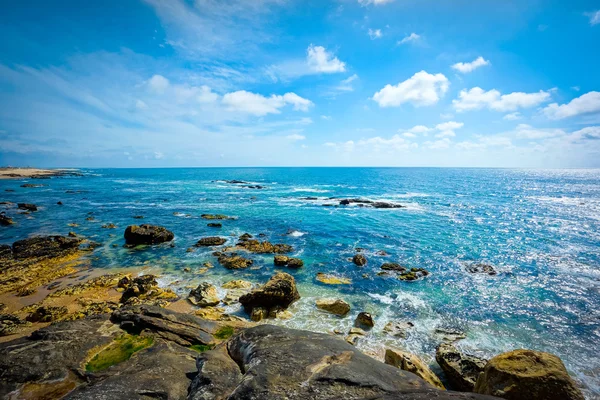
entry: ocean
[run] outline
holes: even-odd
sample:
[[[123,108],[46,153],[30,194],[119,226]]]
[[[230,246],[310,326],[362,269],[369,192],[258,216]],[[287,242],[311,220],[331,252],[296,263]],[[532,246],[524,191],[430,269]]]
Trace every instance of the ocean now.
[[[375,328],[357,347],[374,353],[386,345],[406,349],[431,362],[440,341],[439,328],[463,331],[467,337],[457,343],[463,350],[486,357],[520,347],[552,352],[562,358],[573,377],[585,386],[589,395],[600,394],[600,170],[549,170],[397,168],[176,168],[170,169],[83,169],[84,177],[68,177],[45,180],[0,180],[0,201],[36,203],[38,212],[16,218],[17,225],[0,228],[0,243],[7,244],[32,235],[78,233],[102,244],[90,257],[91,266],[106,269],[145,265],[161,270],[160,283],[185,297],[190,287],[204,281],[220,284],[235,278],[263,284],[280,267],[274,267],[272,255],[252,255],[256,266],[246,270],[230,271],[219,265],[210,248],[187,252],[202,236],[226,236],[230,245],[244,232],[272,242],[293,245],[293,256],[304,259],[304,268],[284,271],[295,276],[302,299],[292,306],[293,319],[267,322],[316,331],[349,330],[357,313],[364,310],[374,315]],[[162,225],[175,233],[174,246],[164,245],[138,250],[124,248],[123,232],[128,225],[144,223]],[[396,262],[408,267],[425,268],[431,274],[412,283],[377,274],[383,262]],[[315,300],[322,297],[342,298],[350,303],[353,311],[344,319],[316,310]],[[381,332],[388,321],[413,322],[406,339],[394,338]],[[338,204],[341,198],[359,198],[405,206],[401,208],[375,208]],[[352,284],[331,286],[315,280],[317,272],[331,273],[350,279]],[[221,221],[223,228],[210,228],[200,214],[226,214],[237,219]],[[497,275],[468,273],[467,266],[482,262],[494,266]],[[367,258],[367,266],[359,267],[349,261],[359,247]],[[216,266],[203,275],[185,272],[184,268],[199,269],[207,260]],[[21,188],[24,182],[48,185],[40,188]],[[235,306],[228,311],[244,315]],[[117,229],[101,228],[112,222]],[[226,183],[231,179],[247,183]]]

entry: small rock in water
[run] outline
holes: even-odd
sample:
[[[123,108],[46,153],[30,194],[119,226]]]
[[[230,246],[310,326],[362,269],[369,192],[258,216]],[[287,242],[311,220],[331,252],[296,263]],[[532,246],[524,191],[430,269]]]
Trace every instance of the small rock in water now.
[[[399,280],[406,281],[413,281],[418,279],[429,275],[428,271],[422,268],[411,268],[411,270],[407,272],[401,273],[398,277]]]
[[[323,283],[333,285],[340,285],[351,284],[352,282],[350,279],[320,272],[318,272],[316,276],[316,280]]]
[[[244,280],[232,280],[222,285],[221,287],[227,289],[250,289],[254,286],[253,285],[252,283]]]
[[[355,254],[352,260],[354,264],[355,264],[358,266],[363,266],[367,264],[367,260],[365,256],[362,254]]]
[[[385,263],[381,265],[380,269],[388,271],[405,272],[407,271],[407,268],[400,265],[401,264],[395,263]]]
[[[144,216],[140,215],[137,215],[132,217],[135,219],[144,219]]]
[[[1,215],[0,213],[0,225],[5,226],[11,225],[15,223],[14,222],[13,219],[9,217],[2,213]]]
[[[17,204],[19,209],[30,211],[37,211],[38,209],[36,205],[35,204],[27,203],[19,203]]]
[[[111,223],[103,225],[102,224],[101,228],[108,229],[115,229],[118,227],[115,224]]]
[[[63,205],[62,201],[58,201],[57,204],[58,205]]]
[[[374,322],[373,318],[371,314],[366,312],[360,312],[356,318],[355,322],[355,326],[360,327],[364,327],[371,328],[374,326]]]
[[[435,334],[441,336],[443,341],[449,342],[453,342],[466,338],[466,337],[465,333],[459,330],[452,329],[448,328],[436,328],[435,330]]]
[[[227,241],[227,239],[219,237],[204,237],[206,238],[202,238],[197,242],[195,246],[198,247],[206,247],[219,246],[225,244]]]
[[[246,233],[242,234],[239,238],[239,240],[244,241],[254,238],[253,237],[252,235],[248,233]]]
[[[326,299],[318,299],[316,302],[317,309],[318,308],[336,315],[343,316],[347,314],[350,310],[350,305],[346,302],[340,299],[324,298]]]
[[[466,267],[466,271],[470,273],[486,274],[491,275],[496,275],[497,273],[494,267],[491,265],[483,263],[477,263],[475,264],[471,264]]]
[[[252,265],[253,261],[237,255],[232,255],[223,254],[217,257],[220,264],[229,269],[244,269]]]
[[[303,266],[303,262],[301,259],[297,258],[293,258],[281,255],[277,255],[275,256],[274,257],[274,264],[277,266],[286,266],[290,268],[300,268]]]
[[[392,336],[400,338],[406,338],[408,334],[408,330],[415,325],[411,322],[388,322],[383,329],[384,332]]]
[[[145,224],[140,226],[132,225],[127,227],[124,234],[126,244],[131,245],[152,245],[172,241],[174,238],[174,233],[161,226],[157,226]]]
[[[255,308],[263,308],[268,311],[274,308],[284,310],[300,298],[294,278],[290,275],[286,273],[275,273],[265,285],[251,292],[240,297],[239,301],[248,313],[252,313]]]
[[[222,226],[222,224],[220,223],[208,223],[207,226],[210,227],[217,228],[221,228]]]

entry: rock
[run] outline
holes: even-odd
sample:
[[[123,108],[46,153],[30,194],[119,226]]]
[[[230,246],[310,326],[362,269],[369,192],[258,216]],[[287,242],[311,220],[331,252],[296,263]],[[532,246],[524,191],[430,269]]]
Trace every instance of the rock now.
[[[333,335],[288,329],[269,325],[260,325],[246,330],[230,339],[226,346],[204,352],[197,357],[198,373],[190,388],[188,400],[223,399],[235,400],[250,399],[277,399],[304,400],[347,399],[416,400],[485,399],[490,397],[441,391],[413,374],[380,362],[362,353]]]
[[[416,355],[398,350],[394,349],[386,349],[385,354],[385,363],[401,369],[402,370],[413,373],[432,385],[440,389],[444,390],[445,388],[439,379],[427,365],[420,359]]]
[[[36,205],[35,204],[27,203],[18,203],[18,208],[23,210],[32,211],[37,211],[38,209]]]
[[[108,229],[116,229],[117,227],[116,225],[112,223],[107,223],[109,224],[105,224],[101,226],[101,228]]]
[[[221,228],[222,226],[222,224],[220,223],[208,223],[207,226],[210,227],[217,228]]]
[[[0,213],[0,226],[8,226],[14,224],[14,223],[13,219],[7,216],[3,213]]]
[[[218,246],[222,245],[226,243],[227,239],[219,237],[204,237],[206,238],[202,238],[196,243],[195,247],[205,247]]]
[[[51,322],[56,321],[67,314],[68,312],[67,308],[63,306],[54,307],[50,306],[40,306],[35,311],[28,315],[27,320],[31,322]]]
[[[253,237],[252,235],[248,233],[246,233],[242,234],[239,238],[239,240],[244,241],[254,238]]]
[[[339,204],[346,206],[351,204],[355,204],[361,207],[378,208],[382,209],[401,208],[406,207],[396,203],[378,201],[374,201],[363,199],[353,198],[355,199],[344,199],[340,200]]]
[[[402,273],[398,275],[398,279],[404,281],[411,281],[418,280],[418,279],[429,275],[428,271],[422,268],[411,268],[411,270],[407,272]]]
[[[167,305],[169,301],[177,300],[177,296],[170,290],[164,290],[158,287],[158,284],[154,275],[142,275],[126,282],[123,282],[125,278],[119,282],[119,286],[123,285],[125,289],[121,297],[120,302],[126,304],[132,305],[145,303]]]
[[[12,247],[9,245],[0,244],[0,260],[3,259],[7,260],[8,259],[12,259],[13,255],[12,254]]]
[[[71,231],[69,233],[68,231],[68,236],[73,238],[77,237],[77,234],[75,232]]]
[[[57,205],[61,205],[62,206],[63,205],[62,201],[58,201],[57,204]]]
[[[435,334],[441,337],[442,340],[448,342],[453,342],[466,338],[466,337],[465,333],[459,330],[448,328],[436,328],[435,330]]]
[[[132,217],[135,219],[144,219],[144,216],[140,215],[137,215]]]
[[[355,321],[355,326],[359,327],[363,327],[372,328],[374,325],[374,321],[371,314],[366,312],[360,312],[356,318]]]
[[[395,263],[385,263],[381,265],[380,269],[387,271],[406,272],[407,270],[407,268],[400,265],[401,264]]]
[[[275,255],[274,258],[274,265],[279,266],[286,266],[288,262],[289,258],[287,256],[281,255]]]
[[[483,263],[474,263],[476,264],[471,264],[467,266],[465,268],[467,272],[475,274],[481,274],[496,275],[497,273],[494,267],[491,265]]]
[[[229,217],[225,215],[219,214],[203,214],[202,213],[201,218],[209,220],[227,220],[234,219],[233,217]]]
[[[350,279],[336,276],[335,275],[318,272],[316,276],[316,280],[323,283],[333,285],[351,284],[352,282]]]
[[[250,282],[242,280],[232,280],[222,285],[221,287],[225,289],[251,289],[254,285]]]
[[[289,245],[285,244],[273,244],[267,241],[261,242],[257,240],[248,239],[240,242],[238,244],[239,247],[249,252],[260,254],[274,254],[288,253],[293,251],[293,247]]]
[[[355,264],[358,266],[363,266],[367,264],[367,260],[365,256],[362,254],[355,254],[352,260],[354,264]]]
[[[268,317],[269,313],[268,310],[262,307],[257,307],[253,308],[250,314],[250,319],[255,322],[258,322]]]
[[[25,188],[38,188],[47,186],[48,185],[40,184],[35,184],[28,183],[20,185],[20,187]]]
[[[141,332],[145,330],[165,339],[170,340],[183,346],[202,345],[215,345],[215,336],[219,331],[219,325],[214,322],[203,320],[193,315],[174,312],[174,311],[155,306],[142,305],[117,309],[111,314],[111,321],[120,324],[121,328],[126,330],[132,333]]]
[[[388,322],[383,329],[384,332],[392,336],[400,338],[407,338],[407,331],[415,325],[411,322]]]
[[[274,258],[274,264],[277,266],[286,266],[290,268],[300,268],[304,265],[302,260],[298,258],[293,258],[281,255],[275,255]]]
[[[11,335],[17,333],[19,329],[23,326],[31,325],[26,321],[25,321],[14,315],[10,314],[0,314],[0,337]]]
[[[254,261],[242,257],[237,255],[229,255],[225,254],[218,257],[218,260],[220,264],[229,269],[244,269],[252,265]]]
[[[273,275],[265,285],[251,292],[240,297],[239,301],[243,306],[247,313],[251,313],[254,308],[259,307],[269,310],[276,307],[284,310],[301,297],[297,290],[294,278],[290,274],[280,272]]]
[[[152,245],[172,241],[174,238],[174,233],[163,227],[145,224],[141,225],[142,226],[132,225],[127,227],[124,234],[126,244],[131,245]]]
[[[14,258],[18,259],[35,258],[52,258],[67,255],[78,250],[82,240],[61,236],[38,236],[25,239],[14,242],[12,246],[12,251]]]
[[[457,349],[453,344],[443,343],[438,346],[436,350],[436,360],[442,369],[451,387],[458,390],[468,392],[472,392],[478,377],[483,370],[487,361],[473,356],[464,354]]]
[[[549,353],[520,349],[495,356],[486,365],[482,373],[477,380],[474,391],[481,394],[488,394],[512,400],[583,400],[584,396],[571,378],[559,357]]]
[[[350,305],[346,302],[342,300],[338,299],[324,298],[326,299],[318,299],[316,302],[317,309],[318,308],[328,312],[341,316],[346,315],[350,310]]]
[[[206,282],[204,282],[199,284],[197,288],[193,289],[188,296],[188,300],[193,304],[201,307],[214,306],[220,303],[220,299],[217,290],[215,286]]]

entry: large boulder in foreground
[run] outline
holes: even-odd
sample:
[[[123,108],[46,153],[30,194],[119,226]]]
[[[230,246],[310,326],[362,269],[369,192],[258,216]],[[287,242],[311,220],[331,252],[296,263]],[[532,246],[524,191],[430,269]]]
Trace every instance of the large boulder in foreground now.
[[[168,242],[174,239],[174,233],[163,227],[152,225],[144,224],[140,226],[135,225],[128,226],[125,231],[124,236],[127,245],[153,245]]]
[[[501,354],[491,359],[486,365],[484,371],[479,377],[475,386],[475,393],[489,394],[512,400],[583,400],[584,396],[571,378],[559,357],[549,353],[522,349]]]
[[[239,400],[244,399],[287,399],[291,400],[354,399],[398,399],[409,400],[492,399],[492,397],[473,394],[448,392],[439,390],[413,374],[380,362],[360,352],[336,336],[267,325],[262,325],[242,331],[228,342],[226,348],[220,347],[201,354],[197,361],[199,373],[191,384],[188,400],[219,399]]]
[[[399,368],[402,370],[413,373],[432,385],[440,389],[445,389],[445,388],[439,379],[427,365],[420,359],[416,355],[399,350],[387,348],[385,354],[385,363]]]
[[[285,309],[294,302],[300,298],[294,278],[290,274],[280,272],[273,275],[267,283],[261,287],[251,292],[240,297],[239,301],[248,313],[252,313],[253,309],[258,308],[266,309],[267,315],[271,309]]]

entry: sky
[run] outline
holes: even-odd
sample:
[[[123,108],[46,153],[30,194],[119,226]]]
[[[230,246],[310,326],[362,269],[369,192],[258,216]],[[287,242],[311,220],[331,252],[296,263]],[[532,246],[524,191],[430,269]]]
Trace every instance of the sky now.
[[[54,167],[299,166],[413,166],[587,168],[600,167],[600,1],[573,0],[133,0],[105,0],[98,2],[74,0],[0,0],[0,165]]]

